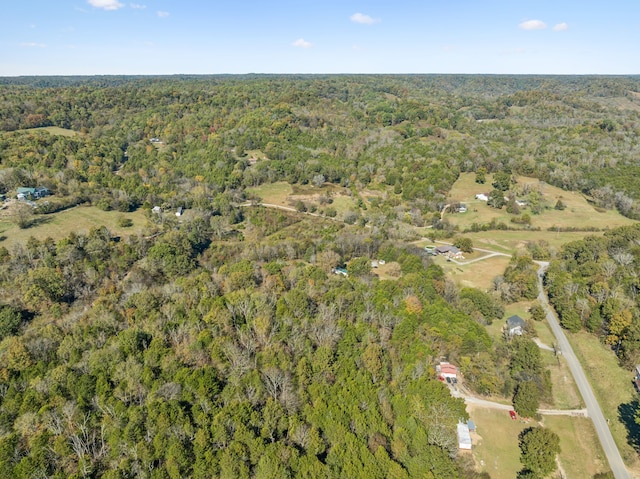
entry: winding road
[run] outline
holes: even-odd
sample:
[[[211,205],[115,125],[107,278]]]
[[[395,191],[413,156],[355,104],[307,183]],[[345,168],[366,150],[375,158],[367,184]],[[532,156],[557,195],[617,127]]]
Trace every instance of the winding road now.
[[[538,271],[539,293],[538,300],[546,312],[546,318],[556,338],[558,349],[565,358],[586,405],[588,415],[592,420],[613,474],[616,479],[631,479],[627,470],[609,429],[607,422],[597,401],[580,363],[574,353],[572,348],[557,319],[553,310],[550,306],[543,288],[542,279],[545,271],[548,266],[548,262],[536,262],[541,266]]]

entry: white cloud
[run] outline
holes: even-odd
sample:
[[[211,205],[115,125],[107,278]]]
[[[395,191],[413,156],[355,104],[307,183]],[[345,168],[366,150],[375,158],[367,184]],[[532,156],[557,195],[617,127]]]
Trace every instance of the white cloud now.
[[[111,10],[116,10],[120,8],[124,7],[124,4],[119,2],[118,0],[87,0],[90,5],[96,8],[99,8],[110,11]]]
[[[46,44],[33,42],[24,42],[19,45],[23,47],[36,48],[45,48],[46,46]]]
[[[546,29],[547,26],[543,21],[539,20],[528,20],[530,21],[526,21],[519,24],[519,28],[526,30],[541,30]]]
[[[563,22],[562,23],[556,24],[553,28],[554,31],[566,31],[569,29],[569,25],[567,23]]]
[[[313,45],[312,43],[307,41],[302,38],[300,38],[296,40],[291,44],[295,47],[307,48],[311,48]]]
[[[157,14],[157,16],[161,18],[165,18],[169,16],[170,14],[169,12],[163,11],[158,11]]]
[[[147,6],[142,4],[131,3],[130,6],[133,9],[142,10],[147,8]]]
[[[380,22],[380,20],[379,19],[375,19],[372,17],[368,15],[360,13],[356,13],[350,16],[350,20],[355,23],[369,25]]]

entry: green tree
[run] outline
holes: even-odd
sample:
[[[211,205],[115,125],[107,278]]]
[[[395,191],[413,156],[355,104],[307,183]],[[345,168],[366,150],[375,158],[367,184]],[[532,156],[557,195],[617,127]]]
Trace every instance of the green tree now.
[[[536,321],[542,321],[544,320],[546,316],[545,312],[543,308],[540,304],[536,302],[530,307],[529,312],[530,313],[532,318]]]
[[[12,335],[16,333],[22,321],[22,315],[12,307],[5,305],[0,307],[0,340],[4,339],[7,336]]]
[[[475,183],[482,184],[486,183],[486,177],[487,171],[485,167],[479,167],[476,172],[475,179]]]
[[[498,209],[501,209],[505,204],[504,194],[501,190],[495,189],[489,193],[489,197],[487,203],[488,205]]]
[[[532,381],[523,381],[518,384],[513,399],[513,403],[514,409],[520,416],[530,418],[536,416],[539,405],[539,390],[537,385]]]
[[[15,224],[21,229],[26,229],[30,227],[33,223],[33,208],[29,205],[23,202],[19,202],[14,205],[12,212],[12,218]]]
[[[549,429],[542,427],[531,427],[522,431],[519,436],[519,446],[521,450],[521,462],[524,467],[524,471],[530,471],[534,474],[528,477],[543,478],[547,476],[556,469],[556,455],[560,453],[560,440],[557,434]]]
[[[473,251],[473,243],[471,239],[472,238],[464,237],[458,237],[454,239],[453,245],[460,249],[462,251],[466,253],[472,253]]]
[[[511,184],[511,175],[503,170],[499,172],[495,173],[492,184],[494,188],[502,192],[509,191]]]
[[[371,272],[371,262],[368,258],[364,257],[360,257],[352,260],[348,263],[347,267],[347,271],[350,276],[355,277],[360,277],[369,275]]]

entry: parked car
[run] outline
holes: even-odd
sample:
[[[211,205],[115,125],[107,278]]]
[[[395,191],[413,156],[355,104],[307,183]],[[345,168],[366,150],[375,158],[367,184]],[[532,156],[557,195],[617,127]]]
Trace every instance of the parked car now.
[[[511,419],[516,420],[517,418],[516,412],[514,410],[510,410],[509,412]]]

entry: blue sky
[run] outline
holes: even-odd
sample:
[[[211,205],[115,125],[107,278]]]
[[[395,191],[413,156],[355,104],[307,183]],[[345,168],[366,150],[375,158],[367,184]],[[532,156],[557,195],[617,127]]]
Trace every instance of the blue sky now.
[[[385,1],[315,0],[132,0],[4,0],[0,17],[0,75],[185,74],[248,73],[431,73],[640,74],[640,0],[579,1],[573,0],[389,0]]]

